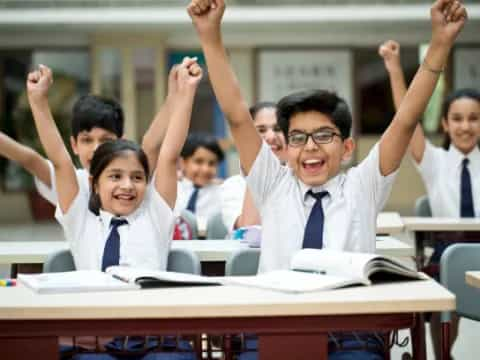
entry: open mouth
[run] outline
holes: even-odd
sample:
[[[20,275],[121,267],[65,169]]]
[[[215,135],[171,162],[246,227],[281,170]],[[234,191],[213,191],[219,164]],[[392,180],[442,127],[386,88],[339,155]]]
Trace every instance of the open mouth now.
[[[113,198],[122,202],[130,202],[134,201],[136,197],[134,195],[130,194],[117,194],[119,195],[114,195]]]
[[[309,159],[302,161],[302,166],[305,171],[312,174],[320,172],[325,165],[326,163],[327,162],[323,159]]]

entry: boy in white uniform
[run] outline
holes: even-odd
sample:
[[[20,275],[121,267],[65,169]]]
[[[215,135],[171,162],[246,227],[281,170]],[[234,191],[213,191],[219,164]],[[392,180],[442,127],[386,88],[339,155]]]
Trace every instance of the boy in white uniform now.
[[[383,205],[388,196],[395,172],[399,167],[419,119],[426,106],[448,57],[449,52],[466,19],[466,9],[457,1],[437,0],[431,8],[432,30],[432,39],[424,62],[417,73],[398,111],[379,142],[373,148],[365,160],[345,174],[340,173],[341,163],[351,157],[354,149],[354,140],[350,137],[351,117],[346,103],[334,94],[324,91],[307,91],[289,95],[278,103],[278,120],[287,140],[288,168],[282,167],[279,161],[263,143],[253,124],[222,42],[220,27],[225,7],[224,0],[195,0],[189,5],[188,10],[200,38],[215,93],[228,120],[235,143],[239,151],[242,168],[247,176],[247,182],[261,216],[263,232],[259,272],[288,268],[292,255],[303,247],[325,247],[353,251],[373,252],[375,248],[376,215]],[[363,350],[357,358],[373,359],[375,354]],[[341,354],[334,349],[333,355]]]

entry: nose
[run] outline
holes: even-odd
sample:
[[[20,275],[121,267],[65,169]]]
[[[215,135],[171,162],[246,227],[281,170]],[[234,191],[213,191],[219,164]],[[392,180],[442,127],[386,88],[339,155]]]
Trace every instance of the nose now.
[[[275,132],[271,128],[266,131],[264,136],[267,143],[273,143],[275,139]]]
[[[312,136],[309,136],[305,145],[305,150],[311,151],[316,150],[318,149],[318,145],[314,142]]]
[[[468,119],[464,119],[463,121],[462,119],[461,126],[462,130],[468,130],[470,127],[470,121],[469,123]]]
[[[124,189],[131,189],[133,187],[133,183],[130,177],[126,176],[122,178],[121,187]]]

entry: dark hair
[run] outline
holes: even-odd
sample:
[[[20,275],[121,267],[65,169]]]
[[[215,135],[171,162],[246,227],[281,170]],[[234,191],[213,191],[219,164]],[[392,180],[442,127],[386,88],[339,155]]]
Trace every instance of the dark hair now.
[[[462,88],[464,89],[459,89],[452,92],[444,99],[442,106],[441,115],[443,120],[448,121],[448,114],[450,110],[451,105],[457,100],[461,98],[465,98],[474,100],[480,103],[480,92],[474,89],[470,88]],[[448,133],[445,133],[444,137],[443,146],[447,151],[451,143],[451,139]]]
[[[259,112],[264,109],[271,109],[269,108],[276,110],[277,106],[277,104],[273,102],[269,101],[265,101],[263,102],[259,102],[251,106],[249,109],[250,114],[253,120],[255,119],[255,117],[258,113]]]
[[[291,94],[282,98],[277,105],[277,113],[278,123],[288,143],[288,135],[291,118],[296,114],[314,111],[321,113],[329,117],[334,125],[339,129],[343,140],[349,137],[352,125],[352,118],[348,106],[345,101],[334,93],[326,90],[306,90]]]
[[[86,95],[79,98],[74,105],[71,126],[72,132],[72,136],[76,139],[80,132],[85,131],[89,131],[95,127],[107,130],[117,135],[119,138],[123,136],[124,126],[124,120],[123,111],[120,105],[115,100],[93,95]]]
[[[95,215],[99,215],[99,211],[102,205],[99,196],[95,191],[98,180],[105,168],[115,159],[130,151],[136,155],[138,160],[144,169],[147,181],[148,183],[149,171],[149,166],[147,158],[144,152],[139,145],[131,141],[123,139],[119,139],[114,141],[108,141],[100,145],[95,151],[91,162],[90,169],[91,181],[92,187],[89,202],[89,210],[93,212]]]
[[[184,160],[192,156],[198,148],[203,147],[210,151],[214,153],[217,157],[218,162],[221,162],[224,158],[224,153],[219,144],[216,138],[212,135],[205,133],[199,132],[194,133],[190,133],[187,138],[183,148],[182,147],[181,156]]]

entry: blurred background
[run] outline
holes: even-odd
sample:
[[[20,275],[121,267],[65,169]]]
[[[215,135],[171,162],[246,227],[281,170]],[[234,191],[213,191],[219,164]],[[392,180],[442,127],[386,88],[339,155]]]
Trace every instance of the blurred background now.
[[[54,115],[64,136],[68,139],[71,106],[78,96],[89,92],[117,98],[123,106],[126,119],[126,136],[139,141],[165,96],[168,71],[171,65],[180,61],[185,55],[196,56],[204,63],[199,43],[185,10],[188,0],[0,0],[0,130],[34,148],[41,151],[26,100],[25,81],[27,72],[39,64],[46,64],[54,70],[55,82],[50,99]],[[350,104],[354,117],[354,135],[358,142],[353,164],[362,159],[392,119],[394,112],[387,73],[377,52],[378,47],[384,40],[393,39],[401,43],[402,64],[409,81],[415,74],[424,45],[430,38],[429,8],[432,1],[409,0],[339,0],[296,1],[264,0],[227,1],[228,8],[224,23],[224,39],[246,99],[251,103],[262,100],[276,100],[292,91],[303,88],[326,88],[337,91]],[[441,82],[423,119],[428,135],[435,142],[441,142],[438,114],[443,92],[462,87],[480,88],[480,1],[465,1],[471,18],[457,42]],[[21,223],[38,219],[34,209],[38,204],[31,179],[13,163],[0,158],[0,223]],[[220,138],[227,153],[227,160],[221,166],[220,175],[224,177],[238,173],[238,159],[221,112],[217,104],[207,76],[204,76],[195,102],[191,129],[211,132]],[[425,192],[418,175],[406,158],[386,210],[395,210],[405,215],[412,214],[414,200]]]

